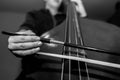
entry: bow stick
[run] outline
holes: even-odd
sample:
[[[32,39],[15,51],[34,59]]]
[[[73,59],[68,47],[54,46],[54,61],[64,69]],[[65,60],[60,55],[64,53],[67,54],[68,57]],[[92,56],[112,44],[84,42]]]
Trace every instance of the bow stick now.
[[[67,43],[60,41],[46,38],[41,38],[40,42],[41,41],[45,43],[51,43],[58,44],[70,47],[82,49],[92,51],[104,53],[110,54],[118,56],[120,56],[120,53],[112,52],[111,52],[107,50],[100,49],[92,47],[84,46],[76,45],[78,44]],[[17,35],[29,36],[27,35],[32,36],[34,35],[30,34],[22,34],[11,32],[2,31],[2,34],[14,36]]]
[[[38,52],[37,54],[39,54],[53,57],[61,58],[75,60],[89,63],[100,65],[110,67],[116,68],[120,68],[120,64],[118,64],[107,62],[96,60],[86,58],[82,58],[74,56],[70,56],[57,54],[46,53],[42,52]],[[101,50],[94,48],[81,46],[74,44],[69,43],[65,43],[61,41],[53,40],[51,39],[41,38],[42,43],[43,42],[50,43],[59,44],[71,47],[83,49],[88,50],[99,52],[103,52],[105,53],[108,51]],[[29,36],[27,35],[32,36],[34,35],[29,34],[22,34],[11,32],[2,31],[2,34],[14,36],[16,35],[21,36],[19,35]],[[109,53],[111,53],[110,51]],[[118,56],[118,53],[117,54]]]
[[[55,54],[43,52],[38,52],[37,54],[48,56],[60,58],[72,60],[85,62],[88,63],[100,65],[109,67],[118,68],[120,69],[120,64],[117,64],[103,61],[95,60],[86,58],[82,58],[74,56],[70,56],[58,54]]]

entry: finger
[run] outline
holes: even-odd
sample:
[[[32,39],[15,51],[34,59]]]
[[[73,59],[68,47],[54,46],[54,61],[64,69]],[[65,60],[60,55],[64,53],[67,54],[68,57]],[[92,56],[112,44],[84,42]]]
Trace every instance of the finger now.
[[[42,45],[42,42],[38,41],[36,42],[32,42],[20,43],[12,43],[8,45],[8,48],[12,50],[23,49],[28,49],[38,47]]]
[[[15,33],[22,34],[28,34],[35,35],[35,33],[33,31],[29,30],[21,30],[18,32]]]
[[[34,49],[26,50],[13,51],[12,52],[17,55],[24,56],[33,54],[39,51],[41,49],[39,48],[32,48]]]
[[[8,40],[9,43],[14,43],[27,42],[39,41],[40,39],[40,37],[36,36],[10,36]]]

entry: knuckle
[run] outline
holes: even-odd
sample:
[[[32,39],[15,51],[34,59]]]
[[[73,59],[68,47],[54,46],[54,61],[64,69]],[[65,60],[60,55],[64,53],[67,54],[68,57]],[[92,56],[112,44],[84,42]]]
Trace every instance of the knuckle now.
[[[13,44],[8,44],[8,49],[13,49],[14,48]]]
[[[36,36],[31,37],[32,40],[40,40],[40,38]]]
[[[37,41],[39,42],[35,42],[34,45],[36,46],[40,46],[41,44],[41,42]]]
[[[21,41],[25,41],[25,37],[21,36],[20,39]]]
[[[24,44],[20,44],[18,47],[21,49],[22,49],[26,48]]]
[[[31,40],[35,40],[35,36],[29,36],[27,37]]]
[[[8,39],[8,43],[14,42],[13,41],[13,37],[11,35]]]
[[[21,51],[21,53],[18,53],[25,56],[27,53],[26,51]]]

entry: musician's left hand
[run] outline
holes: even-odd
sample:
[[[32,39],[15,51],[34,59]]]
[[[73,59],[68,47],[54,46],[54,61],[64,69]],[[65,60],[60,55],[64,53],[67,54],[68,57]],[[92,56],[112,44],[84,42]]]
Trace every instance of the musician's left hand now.
[[[76,6],[76,9],[79,14],[80,12],[81,17],[86,17],[87,16],[87,12],[85,10],[84,6],[82,2],[82,0],[70,0],[74,2],[75,2]]]

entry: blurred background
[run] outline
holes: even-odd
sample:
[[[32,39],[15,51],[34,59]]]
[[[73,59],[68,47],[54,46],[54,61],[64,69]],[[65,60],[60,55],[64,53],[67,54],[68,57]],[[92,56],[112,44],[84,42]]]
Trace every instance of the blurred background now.
[[[23,21],[24,21],[26,12],[36,9],[37,10],[44,7],[44,4],[42,0],[0,0],[0,32],[3,30],[10,31],[16,31],[19,27],[20,23],[21,25]],[[0,33],[0,76],[0,80],[13,80],[17,77],[20,72],[20,58],[16,58],[14,55],[13,56],[7,48],[7,40],[8,36],[5,36]],[[88,18],[100,20],[105,21],[115,13],[115,5],[118,0],[83,0],[83,2],[85,6],[88,16]]]

